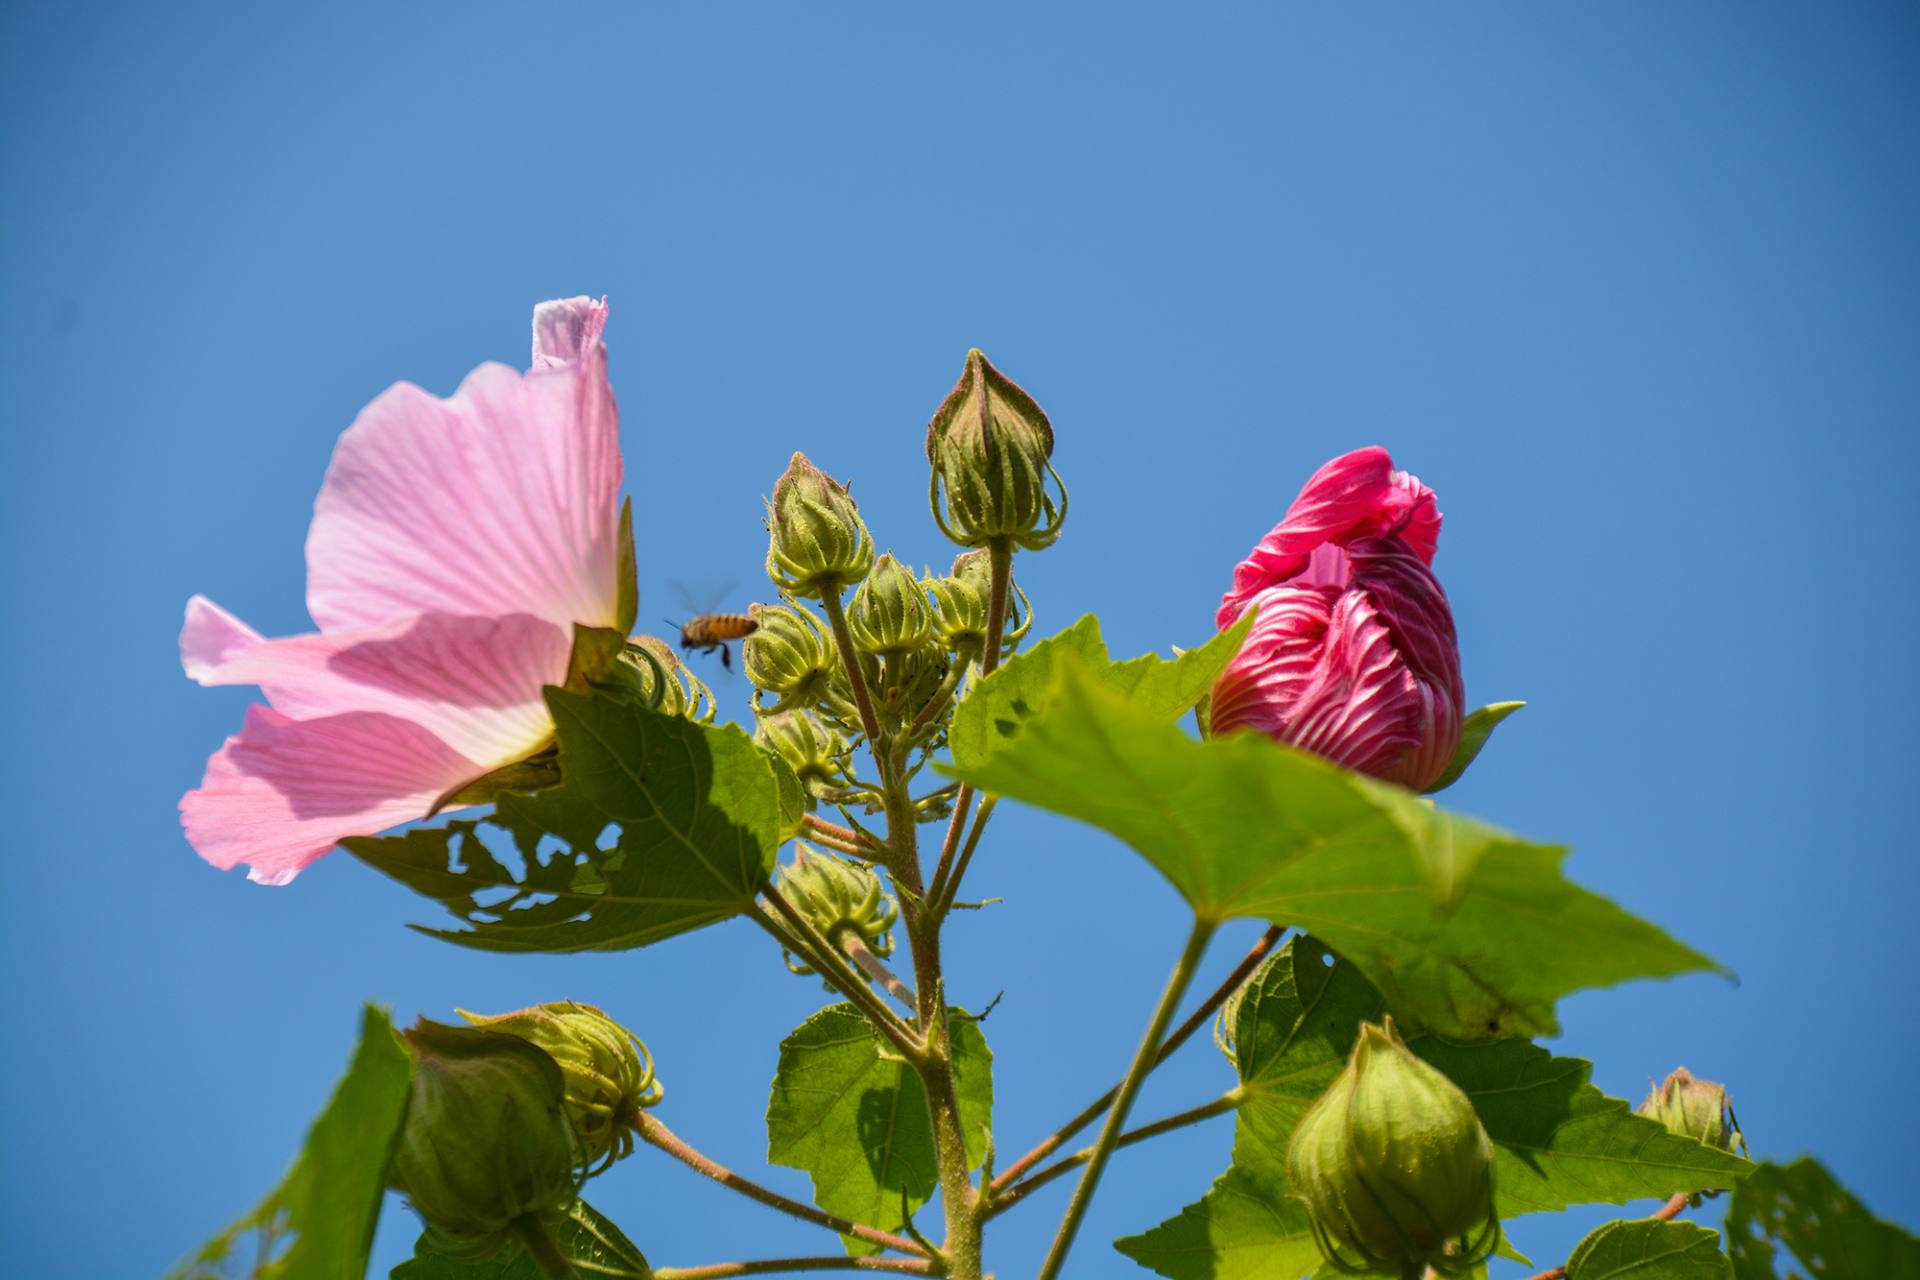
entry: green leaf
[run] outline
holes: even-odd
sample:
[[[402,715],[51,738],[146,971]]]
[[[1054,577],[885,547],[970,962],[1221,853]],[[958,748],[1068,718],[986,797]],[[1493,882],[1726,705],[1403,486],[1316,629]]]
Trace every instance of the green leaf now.
[[[632,502],[630,497],[623,501],[617,533],[617,588],[615,629],[624,637],[633,630],[638,610],[637,562],[633,537]]]
[[[909,1213],[929,1200],[937,1184],[936,1148],[925,1092],[917,1074],[881,1040],[854,1006],[842,1003],[817,1012],[783,1041],[767,1114],[770,1163],[806,1171],[811,1176],[815,1204],[830,1213],[888,1231],[899,1231]],[[951,1023],[956,1087],[970,1168],[984,1159],[991,1132],[991,1055],[975,1021],[954,1009]],[[873,1252],[867,1241],[843,1237],[850,1254]]]
[[[1427,794],[1436,793],[1454,784],[1475,760],[1496,727],[1506,718],[1526,705],[1524,701],[1509,701],[1485,705],[1470,713],[1464,720],[1461,739],[1447,768],[1437,780],[1425,789]]]
[[[652,1271],[643,1253],[616,1226],[581,1199],[570,1207],[565,1218],[548,1224],[555,1243],[584,1280],[651,1280]],[[543,1280],[536,1265],[524,1251],[515,1251],[504,1259],[475,1263],[454,1259],[431,1251],[424,1234],[416,1245],[415,1257],[390,1271],[390,1280]]]
[[[1268,1280],[1309,1275],[1323,1262],[1304,1206],[1279,1187],[1235,1165],[1219,1178],[1203,1199],[1149,1232],[1115,1241],[1115,1248],[1137,1263],[1173,1280]]]
[[[1567,1265],[1567,1280],[1614,1280],[1629,1276],[1636,1280],[1730,1280],[1729,1260],[1719,1247],[1719,1233],[1691,1222],[1642,1219],[1609,1222],[1589,1234],[1576,1248]]]
[[[1291,1195],[1285,1167],[1285,1151],[1301,1115],[1343,1069],[1362,1021],[1378,1021],[1387,1003],[1356,967],[1311,937],[1295,937],[1252,976],[1233,1010],[1232,1045],[1245,1099],[1237,1112],[1232,1166],[1203,1199],[1149,1233],[1118,1242],[1123,1253],[1173,1279],[1262,1275],[1260,1265],[1304,1275],[1320,1262],[1303,1211]],[[1470,1098],[1496,1149],[1495,1207],[1503,1219],[1588,1202],[1625,1203],[1634,1199],[1733,1186],[1752,1166],[1736,1156],[1674,1134],[1588,1084],[1589,1063],[1557,1057],[1523,1040],[1466,1044],[1426,1035],[1409,1046],[1454,1081]]]
[[[385,1010],[368,1004],[363,1013],[360,1040],[347,1071],[308,1134],[303,1150],[279,1186],[255,1209],[170,1274],[176,1280],[203,1280],[243,1273],[261,1280],[339,1280],[364,1274],[384,1194],[388,1167],[400,1134],[411,1090],[411,1058],[395,1036]]]
[[[736,725],[710,726],[654,711],[612,694],[581,694],[549,687],[546,696],[557,725],[561,784],[533,795],[502,794],[492,815],[381,838],[355,838],[342,842],[357,857],[444,906],[468,927],[421,930],[468,947],[507,952],[562,952],[635,948],[747,912],[771,869],[793,817],[796,789],[784,784],[770,760]]]
[[[1089,613],[1067,629],[1034,645],[985,677],[957,704],[947,740],[956,765],[977,765],[1017,734],[1024,722],[1045,709],[1053,696],[1062,667],[1073,664],[1106,688],[1127,697],[1144,715],[1171,723],[1204,697],[1238,650],[1254,620],[1251,611],[1232,628],[1169,661],[1152,654],[1117,663],[1110,660],[1097,617]]]
[[[1496,1149],[1496,1208],[1503,1218],[1597,1202],[1624,1204],[1634,1199],[1732,1187],[1754,1167],[1747,1160],[1668,1131],[1590,1084],[1591,1063],[1558,1057],[1522,1039],[1465,1043],[1428,1035],[1409,1042],[1414,1052],[1443,1072],[1469,1096]],[[1344,1066],[1363,1021],[1378,1021],[1386,1003],[1354,966],[1308,936],[1292,940],[1254,975],[1238,1005],[1233,1041],[1246,1099],[1236,1116],[1235,1164],[1285,1182],[1284,1155],[1296,1122]]]
[[[1812,1280],[1913,1280],[1920,1275],[1920,1239],[1890,1222],[1877,1218],[1834,1179],[1830,1172],[1812,1158],[1804,1157],[1787,1166],[1763,1162],[1734,1192],[1725,1225],[1737,1280],[1777,1280],[1777,1247],[1784,1247]]]
[[[1197,742],[1153,712],[1131,704],[1066,661],[1047,707],[985,759],[949,771],[983,788],[1088,822],[1123,839],[1168,877],[1203,921],[1251,916],[1309,929],[1361,968],[1406,1025],[1466,1038],[1553,1034],[1557,998],[1583,988],[1713,967],[1709,960],[1563,877],[1564,850],[1530,843],[1435,807],[1430,802],[1250,733]]]

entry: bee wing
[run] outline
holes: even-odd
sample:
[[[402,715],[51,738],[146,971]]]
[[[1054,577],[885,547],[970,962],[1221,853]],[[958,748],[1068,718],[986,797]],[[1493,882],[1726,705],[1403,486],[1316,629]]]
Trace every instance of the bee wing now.
[[[706,581],[690,584],[683,580],[671,580],[668,584],[673,599],[687,618],[722,612],[721,607],[738,585],[739,580],[735,578],[718,582]]]

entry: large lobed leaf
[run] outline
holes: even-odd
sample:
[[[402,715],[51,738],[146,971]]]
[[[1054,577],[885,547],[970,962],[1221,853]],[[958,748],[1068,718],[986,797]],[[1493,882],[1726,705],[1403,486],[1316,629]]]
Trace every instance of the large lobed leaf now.
[[[798,793],[792,778],[735,725],[711,726],[650,710],[616,695],[549,689],[546,696],[557,726],[561,784],[531,795],[503,794],[492,815],[381,838],[355,838],[342,842],[357,857],[444,906],[467,927],[422,930],[461,945],[507,952],[560,952],[636,948],[746,912],[774,864],[779,846],[797,818]]]
[[[1045,710],[1056,692],[1062,668],[1074,666],[1155,719],[1171,722],[1200,702],[1238,651],[1254,619],[1251,612],[1235,626],[1169,661],[1149,653],[1120,663],[1110,660],[1097,617],[1091,614],[1013,658],[980,681],[956,707],[947,739],[955,765],[969,767],[983,763],[999,746],[1017,737],[1024,722]]]
[[[1125,1254],[1175,1280],[1246,1275],[1304,1275],[1320,1263],[1302,1207],[1293,1199],[1285,1170],[1285,1149],[1301,1116],[1344,1066],[1363,1021],[1378,1020],[1387,1002],[1356,968],[1313,938],[1294,938],[1250,979],[1234,1010],[1232,1041],[1245,1100],[1237,1112],[1233,1165],[1203,1199],[1159,1227],[1116,1245]],[[1410,1048],[1451,1078],[1471,1099],[1496,1149],[1496,1209],[1504,1218],[1591,1202],[1624,1203],[1633,1199],[1731,1187],[1752,1167],[1739,1157],[1674,1134],[1588,1084],[1589,1063],[1556,1057],[1524,1040],[1461,1043],[1430,1035],[1412,1040]]]
[[[173,1280],[200,1280],[243,1275],[264,1280],[341,1280],[364,1275],[385,1189],[388,1168],[401,1131],[411,1091],[411,1059],[393,1032],[385,1011],[369,1004],[364,1010],[359,1043],[345,1075],[308,1133],[303,1150],[281,1183],[254,1211],[230,1227],[172,1274]]]
[[[583,1280],[651,1280],[652,1271],[641,1250],[612,1223],[583,1200],[576,1200],[563,1217],[548,1224],[552,1239]],[[390,1280],[543,1280],[537,1264],[522,1250],[512,1251],[503,1258],[477,1263],[455,1259],[433,1252],[425,1235],[416,1246],[415,1257],[390,1271]]]
[[[1249,916],[1297,926],[1320,936],[1381,987],[1403,1023],[1463,1038],[1552,1034],[1558,997],[1582,988],[1714,967],[1704,957],[1562,876],[1563,849],[1531,843],[1435,807],[1431,802],[1249,733],[1203,742],[1188,738],[1157,709],[1138,705],[1062,654],[1054,687],[1036,712],[1010,728],[982,761],[956,751],[956,775],[983,788],[1091,823],[1125,840],[1169,879],[1203,921]]]
[[[1624,1276],[1637,1280],[1731,1280],[1730,1262],[1719,1246],[1719,1233],[1690,1222],[1643,1219],[1608,1222],[1580,1241],[1567,1263],[1567,1280],[1618,1280]]]
[[[783,1041],[767,1114],[770,1163],[806,1171],[811,1176],[815,1203],[828,1212],[887,1231],[899,1231],[909,1214],[930,1199],[937,1184],[936,1146],[926,1096],[917,1074],[885,1044],[854,1006],[842,1003],[817,1012]],[[955,1081],[970,1168],[985,1157],[991,1131],[991,1055],[974,1019],[954,1009],[951,1023]],[[850,1254],[872,1253],[877,1247],[861,1239],[842,1237]]]
[[[1736,1190],[1725,1221],[1736,1280],[1777,1280],[1783,1259],[1776,1256],[1782,1246],[1810,1280],[1915,1280],[1920,1277],[1920,1238],[1874,1215],[1814,1159],[1804,1157],[1786,1166],[1763,1162]]]

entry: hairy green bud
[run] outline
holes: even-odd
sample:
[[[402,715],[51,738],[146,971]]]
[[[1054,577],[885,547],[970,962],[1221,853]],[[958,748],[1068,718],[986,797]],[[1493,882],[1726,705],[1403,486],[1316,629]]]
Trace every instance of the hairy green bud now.
[[[789,594],[818,599],[841,590],[865,577],[874,564],[875,547],[847,487],[833,480],[800,453],[795,453],[786,472],[779,478],[766,508],[770,539],[766,571],[774,583]]]
[[[843,933],[856,934],[876,955],[889,955],[893,947],[891,928],[897,916],[897,906],[885,890],[879,875],[869,866],[798,844],[793,861],[777,870],[779,889],[791,904],[831,942],[838,946]],[[802,974],[813,971],[789,958],[789,969]]]
[[[792,770],[810,797],[821,791],[848,785],[851,748],[842,736],[808,709],[763,713],[756,724],[755,738],[762,746],[780,756]]]
[[[541,1048],[557,1063],[563,1076],[567,1111],[584,1148],[584,1160],[598,1164],[597,1172],[633,1152],[634,1140],[627,1116],[633,1109],[657,1104],[664,1094],[647,1047],[626,1028],[592,1005],[569,1001],[548,1003],[505,1014],[488,1016],[459,1011],[469,1025],[513,1036]]]
[[[957,557],[947,578],[930,578],[925,585],[935,601],[934,632],[955,655],[976,659],[984,649],[991,597],[991,555],[983,549],[963,553]],[[1011,582],[1002,632],[1002,657],[1012,653],[1033,625],[1029,602],[1016,583]]]
[[[1028,550],[1040,550],[1057,540],[1066,512],[1066,490],[1050,461],[1054,440],[1048,417],[1025,391],[997,371],[977,349],[969,351],[961,378],[930,421],[926,448],[931,465],[930,504],[944,535],[963,546],[982,547],[1001,539]],[[1059,500],[1046,490],[1049,477]]]
[[[1734,1119],[1726,1089],[1721,1084],[1696,1078],[1684,1067],[1679,1067],[1652,1089],[1636,1112],[1657,1121],[1671,1132],[1722,1150],[1732,1150],[1736,1142],[1745,1150],[1745,1140]]]
[[[558,1215],[577,1198],[586,1162],[577,1131],[567,1112],[565,1076],[552,1056],[524,1039],[485,1030],[437,1024],[424,1019],[401,1034],[414,1059],[411,1101],[389,1176],[424,1220],[436,1251],[471,1260],[491,1258],[509,1241],[515,1221],[527,1215]]]
[[[771,694],[775,700],[767,710],[775,712],[814,705],[824,700],[840,665],[836,644],[826,624],[802,604],[790,602],[779,605],[753,605],[749,614],[759,626],[744,642],[743,663],[748,678],[756,687],[756,707],[760,702],[759,694]]]
[[[1363,1025],[1347,1066],[1300,1120],[1289,1145],[1286,1168],[1295,1194],[1307,1204],[1323,1255],[1341,1271],[1396,1270],[1411,1276],[1428,1266],[1445,1275],[1462,1274],[1486,1259],[1499,1242],[1499,1225],[1493,1209],[1493,1147],[1467,1096],[1443,1074],[1411,1053],[1388,1018],[1383,1026]],[[1344,1249],[1360,1255],[1357,1262],[1345,1257]]]
[[[704,723],[713,722],[717,708],[711,690],[682,662],[671,644],[659,637],[643,635],[631,638],[622,654],[622,673],[648,708]]]
[[[865,654],[883,658],[911,653],[926,643],[933,631],[933,610],[920,581],[890,553],[880,557],[855,593],[847,612],[847,625],[856,649]]]

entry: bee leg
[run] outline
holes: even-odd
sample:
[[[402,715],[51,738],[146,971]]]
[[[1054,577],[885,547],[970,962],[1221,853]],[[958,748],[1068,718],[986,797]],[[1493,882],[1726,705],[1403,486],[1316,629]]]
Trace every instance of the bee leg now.
[[[723,669],[730,672],[730,647],[724,644],[720,646]]]

